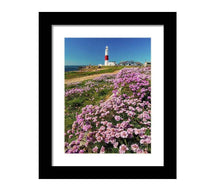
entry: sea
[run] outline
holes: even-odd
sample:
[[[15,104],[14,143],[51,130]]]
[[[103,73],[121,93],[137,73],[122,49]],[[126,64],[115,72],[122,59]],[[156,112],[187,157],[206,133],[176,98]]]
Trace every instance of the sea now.
[[[76,71],[85,66],[88,66],[86,65],[70,65],[66,66],[65,64],[65,72],[74,71]]]

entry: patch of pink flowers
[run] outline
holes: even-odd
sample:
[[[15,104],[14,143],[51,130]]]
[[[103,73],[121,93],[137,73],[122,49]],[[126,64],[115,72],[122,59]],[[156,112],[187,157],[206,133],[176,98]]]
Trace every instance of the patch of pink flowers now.
[[[100,82],[104,79],[110,80],[109,82],[114,83],[113,97],[104,102],[100,102],[100,105],[88,105],[83,108],[81,113],[76,115],[75,121],[73,122],[72,129],[66,133],[65,153],[118,153],[122,154],[127,153],[150,153],[151,149],[151,98],[150,100],[151,93],[150,82],[151,78],[150,73],[151,72],[149,67],[145,68],[125,68],[120,71],[114,79],[106,77],[95,78],[96,82]],[[76,140],[68,142],[69,138],[74,136]],[[92,85],[93,81],[87,85]]]

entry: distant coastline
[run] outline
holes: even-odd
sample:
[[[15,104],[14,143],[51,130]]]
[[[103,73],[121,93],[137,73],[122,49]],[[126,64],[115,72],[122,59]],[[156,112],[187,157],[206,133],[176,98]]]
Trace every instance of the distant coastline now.
[[[65,72],[73,71],[77,71],[81,69],[83,67],[88,66],[86,65],[65,65]]]

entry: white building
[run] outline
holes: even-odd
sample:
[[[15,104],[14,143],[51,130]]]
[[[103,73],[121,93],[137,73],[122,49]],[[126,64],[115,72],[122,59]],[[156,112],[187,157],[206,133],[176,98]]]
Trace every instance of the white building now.
[[[115,66],[116,64],[116,62],[112,61],[114,62],[108,62],[108,66]]]
[[[151,65],[151,62],[145,62],[144,65],[144,67],[148,67],[146,66]]]

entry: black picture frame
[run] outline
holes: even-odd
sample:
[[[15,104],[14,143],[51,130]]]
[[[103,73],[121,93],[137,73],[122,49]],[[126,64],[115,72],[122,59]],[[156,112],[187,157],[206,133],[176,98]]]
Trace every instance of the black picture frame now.
[[[176,16],[176,12],[39,12],[39,179],[176,179]],[[52,25],[164,25],[164,166],[80,166],[52,166],[52,75]]]

